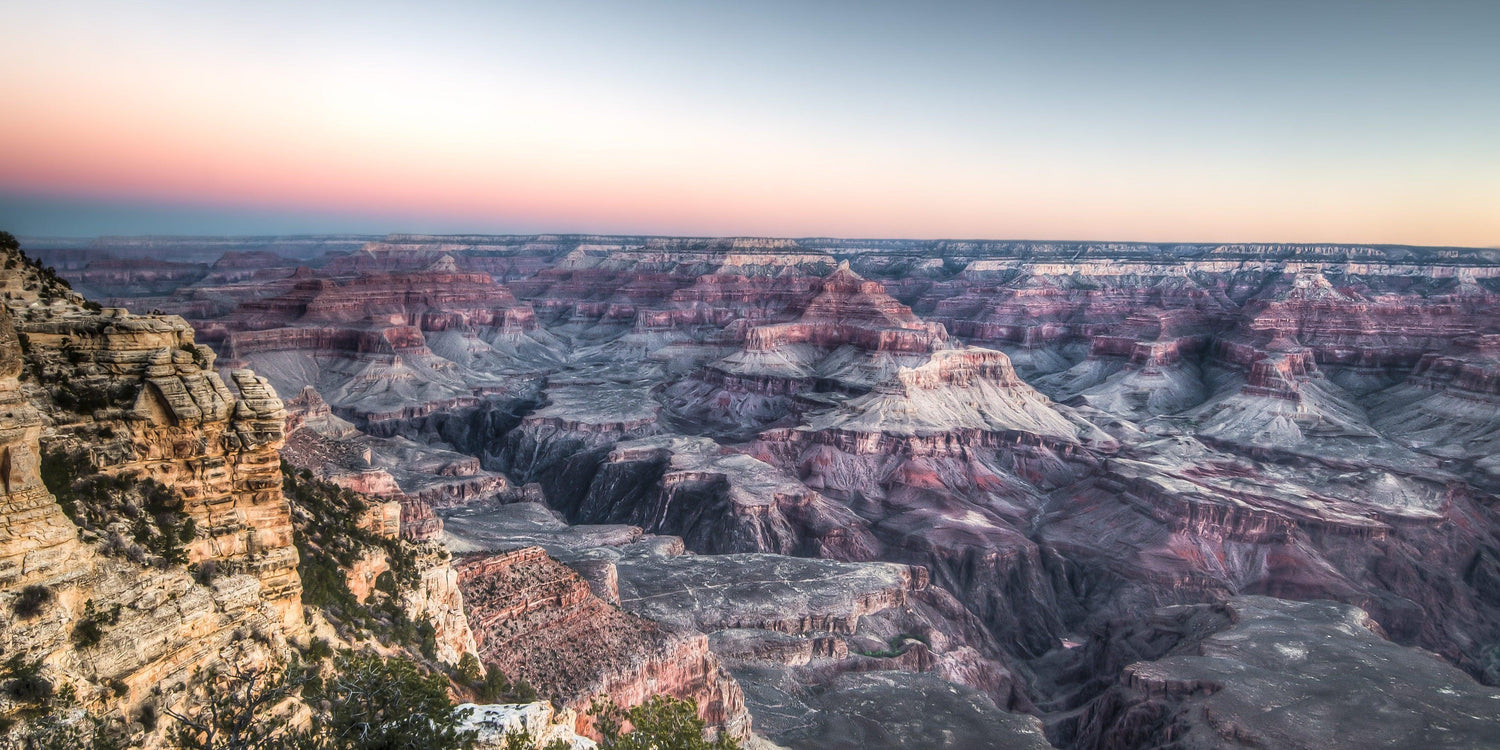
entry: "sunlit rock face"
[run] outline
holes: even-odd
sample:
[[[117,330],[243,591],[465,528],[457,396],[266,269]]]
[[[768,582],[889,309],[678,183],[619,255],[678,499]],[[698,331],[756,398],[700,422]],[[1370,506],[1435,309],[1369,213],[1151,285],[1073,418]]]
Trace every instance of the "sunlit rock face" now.
[[[1263,612],[1292,638],[1323,638],[1328,619],[1286,603],[1330,599],[1365,611],[1383,639],[1357,647],[1442,661],[1473,678],[1500,684],[1500,554],[1494,498],[1500,471],[1493,449],[1500,424],[1500,251],[1456,248],[583,237],[391,237],[317,259],[196,256],[202,279],[145,269],[137,279],[105,263],[88,278],[123,298],[191,314],[230,365],[248,364],[293,400],[286,449],[326,477],[404,501],[402,527],[466,551],[492,553],[534,544],[575,569],[597,599],[705,636],[707,647],[739,682],[755,726],[788,747],[823,747],[846,735],[869,747],[898,746],[865,730],[880,721],[909,742],[942,743],[940,727],[983,727],[1007,739],[1041,731],[1014,712],[1033,713],[1056,745],[1113,748],[1166,731],[1205,746],[1321,744],[1328,735],[1314,719],[1343,711],[1331,696],[1301,698],[1282,728],[1234,719],[1245,735],[1198,722],[1213,699],[1162,693],[1124,667],[1164,658],[1144,631],[1122,651],[1118,622],[1175,605],[1200,614],[1150,618],[1195,645],[1239,637],[1216,618],[1226,612]],[[922,707],[910,724],[881,707],[904,701]],[[88,258],[73,253],[67,273],[88,270]],[[1259,659],[1246,651],[1215,668]],[[1371,702],[1399,692],[1368,687]]]
[[[234,391],[214,369],[214,352],[194,344],[193,330],[176,316],[137,316],[118,309],[93,309],[53,286],[9,251],[2,254],[5,303],[0,310],[0,614],[0,649],[18,664],[37,664],[55,690],[67,689],[94,714],[121,721],[131,746],[160,747],[163,733],[131,722],[145,707],[175,706],[201,671],[221,664],[231,650],[250,665],[264,665],[306,634],[288,503],[282,495],[277,449],[282,443],[283,404],[262,378],[240,369],[230,376]],[[174,498],[195,533],[181,537],[176,559],[153,559],[131,541],[131,517],[88,517],[79,497],[57,498],[47,486],[71,470],[109,492],[126,492],[149,479]],[[209,584],[197,579],[184,564],[218,571]]]
[[[0,565],[0,580],[9,588],[17,589],[69,573],[84,565],[88,554],[78,542],[76,529],[44,485],[39,474],[39,440],[42,430],[42,414],[24,397],[18,377],[26,365],[9,311],[0,310],[0,414],[4,415],[0,437],[0,479],[4,488],[4,544]]]
[[[85,455],[105,475],[156,480],[180,493],[199,531],[187,550],[189,562],[212,561],[254,574],[289,628],[301,622],[298,581],[288,505],[282,496],[278,451],[283,441],[284,406],[268,383],[250,370],[234,370],[229,377],[238,392],[237,398],[214,368],[214,352],[194,344],[194,330],[177,317],[135,316],[116,308],[98,312],[55,306],[18,308],[17,330],[27,341],[39,387],[32,398],[51,418],[40,440],[46,450]],[[71,407],[92,393],[106,393],[109,401]],[[67,384],[55,393],[47,384]]]
[[[478,750],[503,750],[507,745],[509,736],[523,734],[532,737],[535,748],[545,748],[559,742],[569,750],[591,750],[598,746],[592,740],[575,732],[576,712],[555,710],[549,701],[524,704],[478,705],[464,704],[456,709],[463,713],[462,727],[474,733],[474,747]]]

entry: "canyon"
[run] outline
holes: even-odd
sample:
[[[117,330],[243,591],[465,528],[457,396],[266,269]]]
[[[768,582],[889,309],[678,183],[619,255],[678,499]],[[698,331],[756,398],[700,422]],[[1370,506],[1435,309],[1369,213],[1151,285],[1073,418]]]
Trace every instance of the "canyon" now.
[[[808,748],[1492,746],[1500,723],[1500,458],[1500,251],[1464,248],[637,237],[395,235],[284,240],[108,240],[36,251],[103,309],[69,298],[40,299],[32,276],[7,275],[8,319],[0,328],[6,536],[0,539],[0,589],[52,585],[68,610],[119,598],[133,574],[79,533],[36,478],[45,451],[87,452],[102,472],[177,487],[198,530],[186,559],[221,563],[236,574],[210,590],[167,568],[148,575],[175,613],[164,628],[159,604],[131,603],[109,638],[160,632],[159,644],[107,662],[57,667],[128,685],[120,711],[133,710],[153,683],[212,661],[206,654],[238,627],[261,628],[270,643],[307,636],[278,458],[318,479],[376,499],[367,524],[429,559],[407,605],[429,615],[448,663],[467,653],[529,681],[583,734],[589,698],[601,692],[632,703],[658,691],[695,699],[706,722],[753,745]],[[4,649],[69,654],[62,628],[77,612],[7,629]],[[372,560],[362,575],[372,583],[388,562]],[[187,654],[172,628],[193,629]]]

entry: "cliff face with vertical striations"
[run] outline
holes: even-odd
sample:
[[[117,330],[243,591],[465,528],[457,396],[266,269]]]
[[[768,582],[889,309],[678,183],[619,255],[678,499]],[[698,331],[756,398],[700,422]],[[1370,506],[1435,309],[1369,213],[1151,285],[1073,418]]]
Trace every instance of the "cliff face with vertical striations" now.
[[[309,508],[294,505],[283,492],[282,449],[287,412],[270,383],[248,370],[233,370],[226,379],[216,372],[214,351],[194,344],[194,330],[176,316],[137,316],[118,309],[98,309],[46,281],[45,274],[12,256],[4,275],[6,299],[0,315],[0,654],[30,669],[132,747],[161,747],[169,721],[155,719],[168,709],[183,709],[211,670],[230,663],[249,669],[284,661],[312,636],[358,646],[361,632],[331,629],[318,606],[304,607],[298,544],[306,544]],[[411,515],[418,540],[398,542],[413,575],[391,594],[374,594],[380,574],[395,565],[377,545],[342,570],[357,601],[394,595],[409,621],[430,624],[434,659],[451,665],[476,649],[447,552],[430,541],[442,527],[424,504]],[[371,503],[349,495],[364,512],[351,522],[375,539],[402,535],[402,507],[395,502]],[[336,533],[317,538],[324,545],[348,543]],[[14,719],[15,705],[0,704],[0,717]],[[395,642],[378,644],[385,649],[417,648]]]
[[[78,540],[75,528],[43,484],[39,472],[39,441],[42,423],[41,414],[23,395],[18,377],[26,366],[10,312],[0,308],[0,420],[0,481],[4,490],[4,505],[0,520],[4,525],[3,546],[0,558],[0,583],[12,590],[69,573],[87,554]]]

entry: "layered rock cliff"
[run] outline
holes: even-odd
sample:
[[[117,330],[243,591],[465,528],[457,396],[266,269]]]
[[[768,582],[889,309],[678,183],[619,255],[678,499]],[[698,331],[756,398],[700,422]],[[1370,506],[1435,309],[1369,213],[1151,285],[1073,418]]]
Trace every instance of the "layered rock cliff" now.
[[[528,680],[541,694],[550,697],[562,707],[579,712],[578,731],[587,731],[590,719],[584,712],[596,696],[605,695],[621,705],[634,705],[659,692],[695,701],[704,720],[736,736],[749,735],[750,722],[740,689],[709,650],[707,637],[695,632],[669,630],[654,622],[625,612],[596,596],[580,575],[552,559],[541,548],[529,547],[507,552],[469,556],[459,561],[459,581],[470,611],[482,659],[512,675]]]
[[[78,297],[49,291],[14,249],[7,248],[8,309],[0,312],[0,399],[3,409],[4,532],[0,537],[0,595],[10,605],[0,610],[0,649],[17,664],[35,664],[54,689],[69,688],[82,708],[105,719],[133,745],[158,743],[157,710],[178,702],[200,673],[233,652],[252,661],[274,659],[305,631],[289,505],[281,494],[277,452],[281,437],[281,402],[250,372],[235,372],[237,398],[211,368],[213,352],[193,346],[192,330],[177,318],[135,317],[123,311],[86,309]]]
[[[214,351],[195,344],[193,329],[176,316],[141,316],[93,305],[69,293],[7,246],[6,303],[0,310],[0,589],[0,648],[8,660],[4,680],[43,686],[43,708],[59,715],[84,715],[81,738],[100,731],[132,747],[159,747],[168,723],[163,714],[191,703],[215,668],[259,669],[285,660],[316,637],[340,646],[379,648],[451,665],[475,650],[454,571],[444,549],[400,540],[401,510],[334,487],[304,493],[280,459],[286,410],[270,384],[247,369],[230,373],[233,391],[214,368]],[[379,623],[348,629],[357,616],[338,598],[341,589],[356,603],[393,600],[403,620],[429,628],[431,647],[381,637]],[[5,728],[28,734],[41,709],[12,701],[0,706]],[[314,590],[304,590],[303,579],[312,570],[314,574]],[[331,491],[346,493],[330,505]]]
[[[1157,611],[1141,622],[1125,625],[1111,635],[1109,659],[1142,659],[1124,666],[1120,681],[1056,731],[1057,738],[1081,747],[1133,747],[1166,744],[1187,748],[1284,747],[1288,748],[1485,747],[1500,741],[1500,724],[1493,720],[1500,691],[1475,684],[1468,676],[1428,654],[1396,646],[1385,639],[1378,626],[1357,608],[1325,602],[1295,603],[1261,597],[1241,597],[1216,606],[1177,607]]]
[[[407,525],[476,551],[539,543],[583,574],[597,596],[647,611],[651,578],[686,583],[661,601],[708,602],[707,585],[779,592],[790,619],[820,628],[782,633],[776,619],[742,611],[712,628],[709,647],[727,659],[744,686],[758,725],[793,747],[825,746],[843,735],[879,747],[895,741],[864,733],[873,715],[913,742],[940,742],[939,724],[988,727],[1008,738],[1006,716],[975,708],[1034,710],[1060,740],[1085,703],[1123,681],[1121,655],[1051,674],[1051,664],[1074,653],[1098,653],[1110,623],[1160,606],[1219,602],[1247,594],[1335,600],[1361,607],[1398,648],[1423,647],[1476,678],[1500,681],[1500,543],[1493,494],[1500,258],[1492,249],[601,237],[391,237],[293,274],[293,262],[241,258],[167,295],[144,266],[137,280],[102,265],[95,277],[218,327],[207,341],[304,328],[289,340],[271,338],[247,358],[275,384],[309,385],[331,406],[307,409],[307,425],[289,433],[306,466],[337,482],[426,501],[407,504]],[[815,606],[758,575],[782,568],[741,553],[881,560],[926,570],[927,584],[861,615],[852,635],[816,619],[838,608]],[[536,312],[522,332],[476,324],[477,300],[408,293],[400,274],[451,277],[455,289],[490,289],[503,308]],[[877,710],[881,701],[919,705],[934,718],[928,724]],[[921,646],[896,621],[959,636]],[[1114,729],[1067,734],[1077,746],[1110,746]],[[256,301],[233,316],[203,297]],[[1316,717],[1323,698],[1311,697],[1288,715]],[[718,566],[749,582],[749,589],[702,572]],[[666,554],[665,532],[699,555]],[[387,301],[351,303],[353,289]]]

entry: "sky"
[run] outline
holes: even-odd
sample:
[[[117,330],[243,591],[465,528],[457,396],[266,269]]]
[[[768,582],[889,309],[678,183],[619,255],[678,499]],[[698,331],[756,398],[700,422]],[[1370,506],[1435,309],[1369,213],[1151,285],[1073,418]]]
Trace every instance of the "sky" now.
[[[939,238],[1500,245],[1500,2],[1337,0],[1018,2],[482,2],[2,2],[0,61],[0,227],[21,235],[542,232]]]

